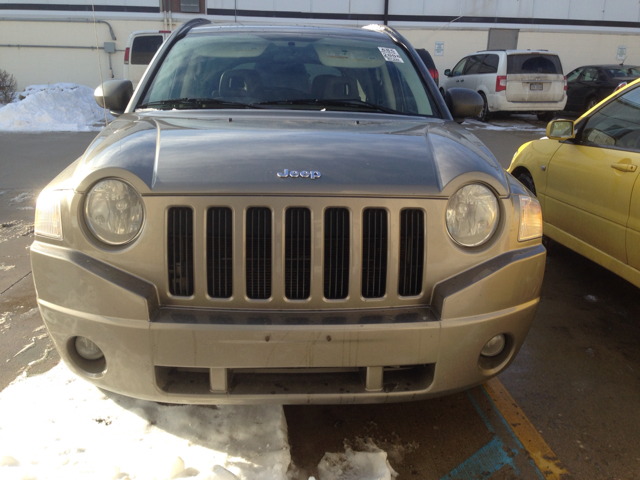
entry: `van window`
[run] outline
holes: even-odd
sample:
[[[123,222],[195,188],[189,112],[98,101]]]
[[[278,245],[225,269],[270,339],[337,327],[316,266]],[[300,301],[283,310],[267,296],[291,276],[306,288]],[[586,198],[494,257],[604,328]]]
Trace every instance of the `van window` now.
[[[465,67],[465,63],[467,62],[467,58],[465,58],[460,61],[456,65],[452,71],[450,76],[457,76],[462,75]]]
[[[465,69],[464,74],[469,75],[478,73],[481,64],[483,59],[484,55],[473,55],[468,58]]]
[[[164,40],[162,35],[146,35],[134,38],[131,50],[131,64],[136,65],[148,65],[159,48],[162,44]]]
[[[562,67],[558,56],[556,55],[533,53],[531,54],[517,54],[508,56],[507,67],[507,74],[562,74]]]
[[[480,68],[479,73],[484,74],[488,74],[497,73],[498,69],[499,60],[499,56],[494,54],[487,54]]]

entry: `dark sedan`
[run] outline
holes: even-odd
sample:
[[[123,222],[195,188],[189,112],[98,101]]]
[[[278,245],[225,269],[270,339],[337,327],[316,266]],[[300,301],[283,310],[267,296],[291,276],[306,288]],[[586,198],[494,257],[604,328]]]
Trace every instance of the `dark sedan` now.
[[[581,113],[588,110],[615,91],[619,87],[631,82],[640,76],[640,67],[627,65],[592,65],[577,68],[567,75],[567,96],[568,98],[565,110],[572,111],[576,111]]]

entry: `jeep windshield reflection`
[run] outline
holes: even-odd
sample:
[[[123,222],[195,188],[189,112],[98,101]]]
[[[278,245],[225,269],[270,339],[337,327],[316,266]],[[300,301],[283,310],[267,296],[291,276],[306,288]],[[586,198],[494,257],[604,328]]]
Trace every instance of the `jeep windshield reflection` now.
[[[336,36],[304,36],[265,34],[219,34],[204,33],[190,35],[178,41],[168,53],[137,109],[147,109],[284,108],[294,109],[335,110],[429,116],[435,116],[436,111],[420,75],[403,49],[389,40],[373,41]]]

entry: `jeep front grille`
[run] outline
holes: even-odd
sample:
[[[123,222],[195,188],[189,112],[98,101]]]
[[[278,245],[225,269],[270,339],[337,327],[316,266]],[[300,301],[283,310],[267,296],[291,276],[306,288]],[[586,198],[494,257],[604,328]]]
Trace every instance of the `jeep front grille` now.
[[[174,207],[169,209],[168,214],[167,238],[169,288],[171,294],[177,296],[192,296],[194,291],[193,270],[193,212],[191,208],[187,207]]]
[[[341,206],[334,204],[307,206],[289,206],[290,199],[271,199],[271,206],[254,206],[260,198],[224,200],[227,206],[203,205],[191,207],[179,206],[168,208],[167,237],[168,291],[174,300],[167,300],[169,304],[212,306],[224,308],[260,308],[261,301],[267,301],[270,309],[311,308],[350,308],[358,305],[372,308],[413,304],[426,301],[424,289],[426,270],[427,226],[425,210],[416,206],[411,208],[387,206],[367,207],[364,199],[358,199],[356,205]]]

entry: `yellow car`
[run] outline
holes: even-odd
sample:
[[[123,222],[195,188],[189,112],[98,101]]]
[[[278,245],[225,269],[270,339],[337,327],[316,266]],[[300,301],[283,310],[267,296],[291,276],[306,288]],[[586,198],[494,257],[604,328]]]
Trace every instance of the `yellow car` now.
[[[547,138],[523,144],[516,153],[508,170],[539,198],[543,213],[543,230],[545,235],[592,260],[640,287],[640,184],[638,180],[640,160],[640,79],[611,95],[575,121],[557,119],[547,125]]]

